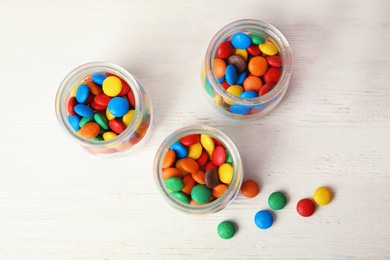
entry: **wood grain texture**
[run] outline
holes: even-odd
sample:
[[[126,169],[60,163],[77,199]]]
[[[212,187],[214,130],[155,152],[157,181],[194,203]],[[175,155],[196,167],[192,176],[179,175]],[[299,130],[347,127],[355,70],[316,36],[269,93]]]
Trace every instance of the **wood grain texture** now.
[[[2,141],[0,147],[0,259],[258,259],[267,258],[290,259],[390,259],[390,163],[390,57],[390,2],[385,0],[365,1],[204,1],[149,1],[51,1],[39,0],[31,2],[1,0],[0,5],[0,69],[1,73],[0,116]],[[102,159],[88,155],[65,135],[57,123],[54,110],[54,99],[58,86],[67,73],[78,65],[98,60],[116,63],[128,70],[142,82],[151,96],[156,120],[152,137],[142,149],[124,158]],[[262,119],[248,122],[229,120],[210,107],[200,89],[200,65],[209,41],[218,30],[232,21],[245,18],[264,20],[276,26],[287,38],[293,51],[294,69],[287,95],[277,109]],[[240,195],[224,210],[212,215],[192,217],[170,208],[159,195],[154,183],[152,166],[155,152],[165,137],[176,129],[192,124],[211,125],[225,132],[236,144],[243,158],[246,178],[257,179],[261,185],[261,192],[256,198],[246,199]],[[286,208],[274,213],[275,223],[268,231],[257,229],[252,221],[257,210],[266,209],[268,194],[278,190],[285,191],[289,199]],[[294,211],[298,199],[311,196],[314,190],[321,185],[329,185],[336,195],[330,205],[318,208],[311,218],[302,218]],[[233,239],[225,241],[217,237],[216,228],[219,222],[229,219],[237,223],[238,231]]]

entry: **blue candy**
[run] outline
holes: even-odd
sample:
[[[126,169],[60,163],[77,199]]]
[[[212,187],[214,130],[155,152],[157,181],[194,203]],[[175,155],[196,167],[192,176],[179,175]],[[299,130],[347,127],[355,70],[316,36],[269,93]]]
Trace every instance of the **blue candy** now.
[[[248,73],[245,71],[241,73],[238,75],[238,77],[236,83],[238,85],[243,85],[244,80],[247,78]]]
[[[251,43],[251,38],[247,35],[243,33],[237,33],[232,36],[231,42],[234,47],[238,49],[245,49],[249,47],[250,47]]]
[[[82,104],[77,104],[74,108],[75,112],[82,117],[90,117],[94,115],[94,112],[92,108],[86,105]]]
[[[230,111],[235,114],[242,114],[240,115],[246,114],[250,111],[251,107],[249,107],[241,105],[231,105],[230,107]]]
[[[107,78],[107,76],[103,74],[100,74],[96,73],[98,74],[93,74],[92,77],[91,76],[93,82],[97,84],[102,85],[103,81]]]
[[[241,93],[239,97],[240,98],[248,99],[250,98],[254,98],[258,97],[258,93],[254,91],[245,91]]]
[[[272,226],[273,222],[273,216],[269,211],[265,210],[260,210],[262,211],[257,212],[254,218],[254,221],[257,227],[258,227],[261,229],[267,229]]]
[[[72,128],[76,131],[78,131],[80,128],[79,124],[80,122],[80,117],[77,115],[72,115],[74,116],[68,115],[68,121]]]
[[[231,64],[230,64],[226,67],[225,72],[225,76],[226,82],[230,85],[234,85],[236,83],[237,79],[237,72],[235,67]]]
[[[267,106],[268,102],[266,103],[264,103],[260,105],[254,106],[253,108],[257,110],[263,109]]]
[[[77,88],[76,93],[76,99],[78,103],[84,103],[88,98],[90,92],[89,88],[86,84],[82,84]]]
[[[175,152],[177,157],[179,158],[183,158],[187,157],[188,153],[187,150],[184,145],[179,142],[175,142],[175,143],[171,145],[170,149],[174,151]]]
[[[129,110],[129,104],[127,100],[125,98],[121,97],[115,97],[111,99],[108,104],[108,109],[111,114],[116,117],[121,117],[125,115]]]
[[[225,77],[224,76],[220,78],[218,78],[218,82],[221,83],[225,80]]]

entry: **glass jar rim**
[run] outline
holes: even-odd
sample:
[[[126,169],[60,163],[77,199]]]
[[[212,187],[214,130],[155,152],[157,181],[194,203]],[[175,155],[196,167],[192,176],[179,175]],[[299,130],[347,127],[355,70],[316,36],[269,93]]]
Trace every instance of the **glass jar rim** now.
[[[142,96],[140,85],[136,78],[126,70],[120,66],[113,63],[97,61],[83,64],[75,68],[70,72],[67,75],[62,81],[57,91],[56,98],[56,115],[59,123],[67,130],[66,132],[79,141],[97,148],[103,148],[108,145],[112,145],[123,141],[130,135],[134,134],[137,128],[141,124],[142,118],[142,109],[145,105]],[[85,138],[78,134],[71,126],[68,121],[67,107],[67,103],[69,100],[69,95],[74,87],[80,82],[89,74],[97,73],[99,72],[110,72],[114,74],[118,74],[130,87],[134,94],[135,103],[136,105],[133,119],[129,126],[120,134],[114,138],[107,140],[98,141]]]
[[[240,188],[243,176],[243,164],[238,149],[230,138],[221,131],[213,127],[202,125],[191,125],[179,129],[168,135],[159,147],[156,153],[153,166],[154,178],[160,192],[163,197],[167,199],[169,204],[175,208],[191,214],[199,215],[216,212],[224,208],[233,200]],[[163,178],[162,177],[162,162],[166,153],[173,143],[177,142],[180,138],[192,134],[206,134],[219,140],[229,152],[232,157],[234,173],[233,178],[227,189],[222,196],[209,203],[201,205],[192,205],[184,203],[171,196],[169,192],[165,187]]]
[[[224,98],[238,105],[250,106],[254,106],[268,102],[272,100],[280,94],[287,87],[292,71],[293,65],[291,49],[287,40],[281,32],[274,26],[266,22],[253,19],[242,19],[229,23],[219,30],[212,39],[208,46],[205,57],[206,73],[207,78],[218,93]],[[252,32],[261,32],[270,36],[276,43],[278,49],[282,48],[283,52],[281,52],[282,58],[284,62],[282,73],[278,82],[272,90],[265,95],[255,98],[240,98],[233,95],[226,91],[215,76],[213,72],[213,61],[216,54],[219,44],[232,35],[237,32],[247,31],[249,30]]]

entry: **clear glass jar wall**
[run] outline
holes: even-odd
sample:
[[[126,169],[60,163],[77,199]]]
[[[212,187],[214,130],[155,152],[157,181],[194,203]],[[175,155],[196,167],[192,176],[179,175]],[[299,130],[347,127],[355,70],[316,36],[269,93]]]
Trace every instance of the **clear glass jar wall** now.
[[[154,161],[154,178],[159,191],[164,199],[173,207],[183,212],[195,215],[200,215],[208,213],[213,213],[223,209],[231,202],[232,202],[237,195],[240,189],[244,172],[242,161],[239,152],[231,139],[222,132],[212,127],[195,125],[182,128],[169,135],[163,142],[158,149]],[[208,203],[200,205],[193,205],[179,201],[179,200],[172,196],[172,192],[165,187],[163,175],[163,161],[166,154],[173,144],[177,142],[182,138],[193,134],[205,134],[219,141],[225,148],[227,152],[231,155],[233,170],[233,177],[226,191],[218,198]]]
[[[62,82],[57,93],[55,105],[57,119],[60,125],[69,136],[88,152],[94,155],[109,157],[122,155],[141,147],[147,141],[151,134],[153,123],[153,111],[150,97],[140,82],[128,72],[119,66],[108,62],[92,62],[80,66],[76,68],[68,74]],[[69,116],[68,107],[71,97],[74,96],[78,86],[84,82],[90,76],[96,74],[105,74],[118,77],[124,81],[129,85],[131,90],[134,95],[134,101],[135,105],[132,120],[122,133],[109,140],[94,140],[81,136],[72,126],[69,121]],[[98,111],[103,115],[105,111]]]
[[[287,41],[280,31],[273,26],[263,21],[251,20],[248,19],[236,21],[225,26],[213,37],[208,47],[203,65],[201,78],[203,87],[207,99],[212,105],[216,109],[225,116],[235,119],[255,119],[265,115],[274,109],[280,102],[286,93],[292,71],[292,55],[290,47]],[[230,41],[232,36],[237,33],[241,33],[261,36],[266,42],[270,42],[276,47],[278,52],[276,56],[281,58],[283,64],[279,68],[281,72],[279,80],[269,92],[260,96],[248,98],[241,98],[231,93],[221,85],[223,78],[217,78],[214,69],[214,61],[217,57],[218,46],[225,41]],[[246,59],[251,59],[251,54],[246,53],[249,57]],[[251,75],[249,70],[248,75]]]

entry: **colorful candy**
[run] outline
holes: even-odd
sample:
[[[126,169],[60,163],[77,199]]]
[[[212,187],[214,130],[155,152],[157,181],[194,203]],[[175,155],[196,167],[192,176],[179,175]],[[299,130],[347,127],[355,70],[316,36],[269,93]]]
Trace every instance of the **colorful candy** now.
[[[312,215],[315,211],[315,206],[314,202],[310,199],[309,198],[305,198],[300,200],[299,200],[297,204],[296,209],[299,214],[304,217],[308,217]]]
[[[268,204],[271,209],[276,210],[280,210],[284,208],[287,202],[287,199],[285,195],[281,192],[273,192],[268,198]]]
[[[255,214],[254,221],[257,227],[258,227],[261,229],[267,229],[272,226],[273,222],[273,216],[270,211],[266,210],[261,210]]]
[[[316,189],[313,196],[314,201],[319,205],[322,206],[329,204],[332,199],[332,194],[331,190],[327,187],[320,187]]]
[[[234,169],[231,157],[222,142],[207,134],[191,134],[183,137],[173,143],[163,157],[161,165],[162,167],[161,172],[165,187],[170,193],[174,197],[182,202],[194,205],[201,205],[209,203],[223,195],[228,188],[234,176]]]
[[[221,237],[223,239],[228,239],[232,238],[235,234],[235,228],[234,224],[230,221],[224,221],[220,223],[217,228],[217,232],[220,238]]]
[[[246,180],[242,183],[241,190],[240,190],[242,194],[243,195],[248,198],[254,198],[258,194],[260,189],[258,184],[256,181],[252,180],[248,179],[250,180]]]

